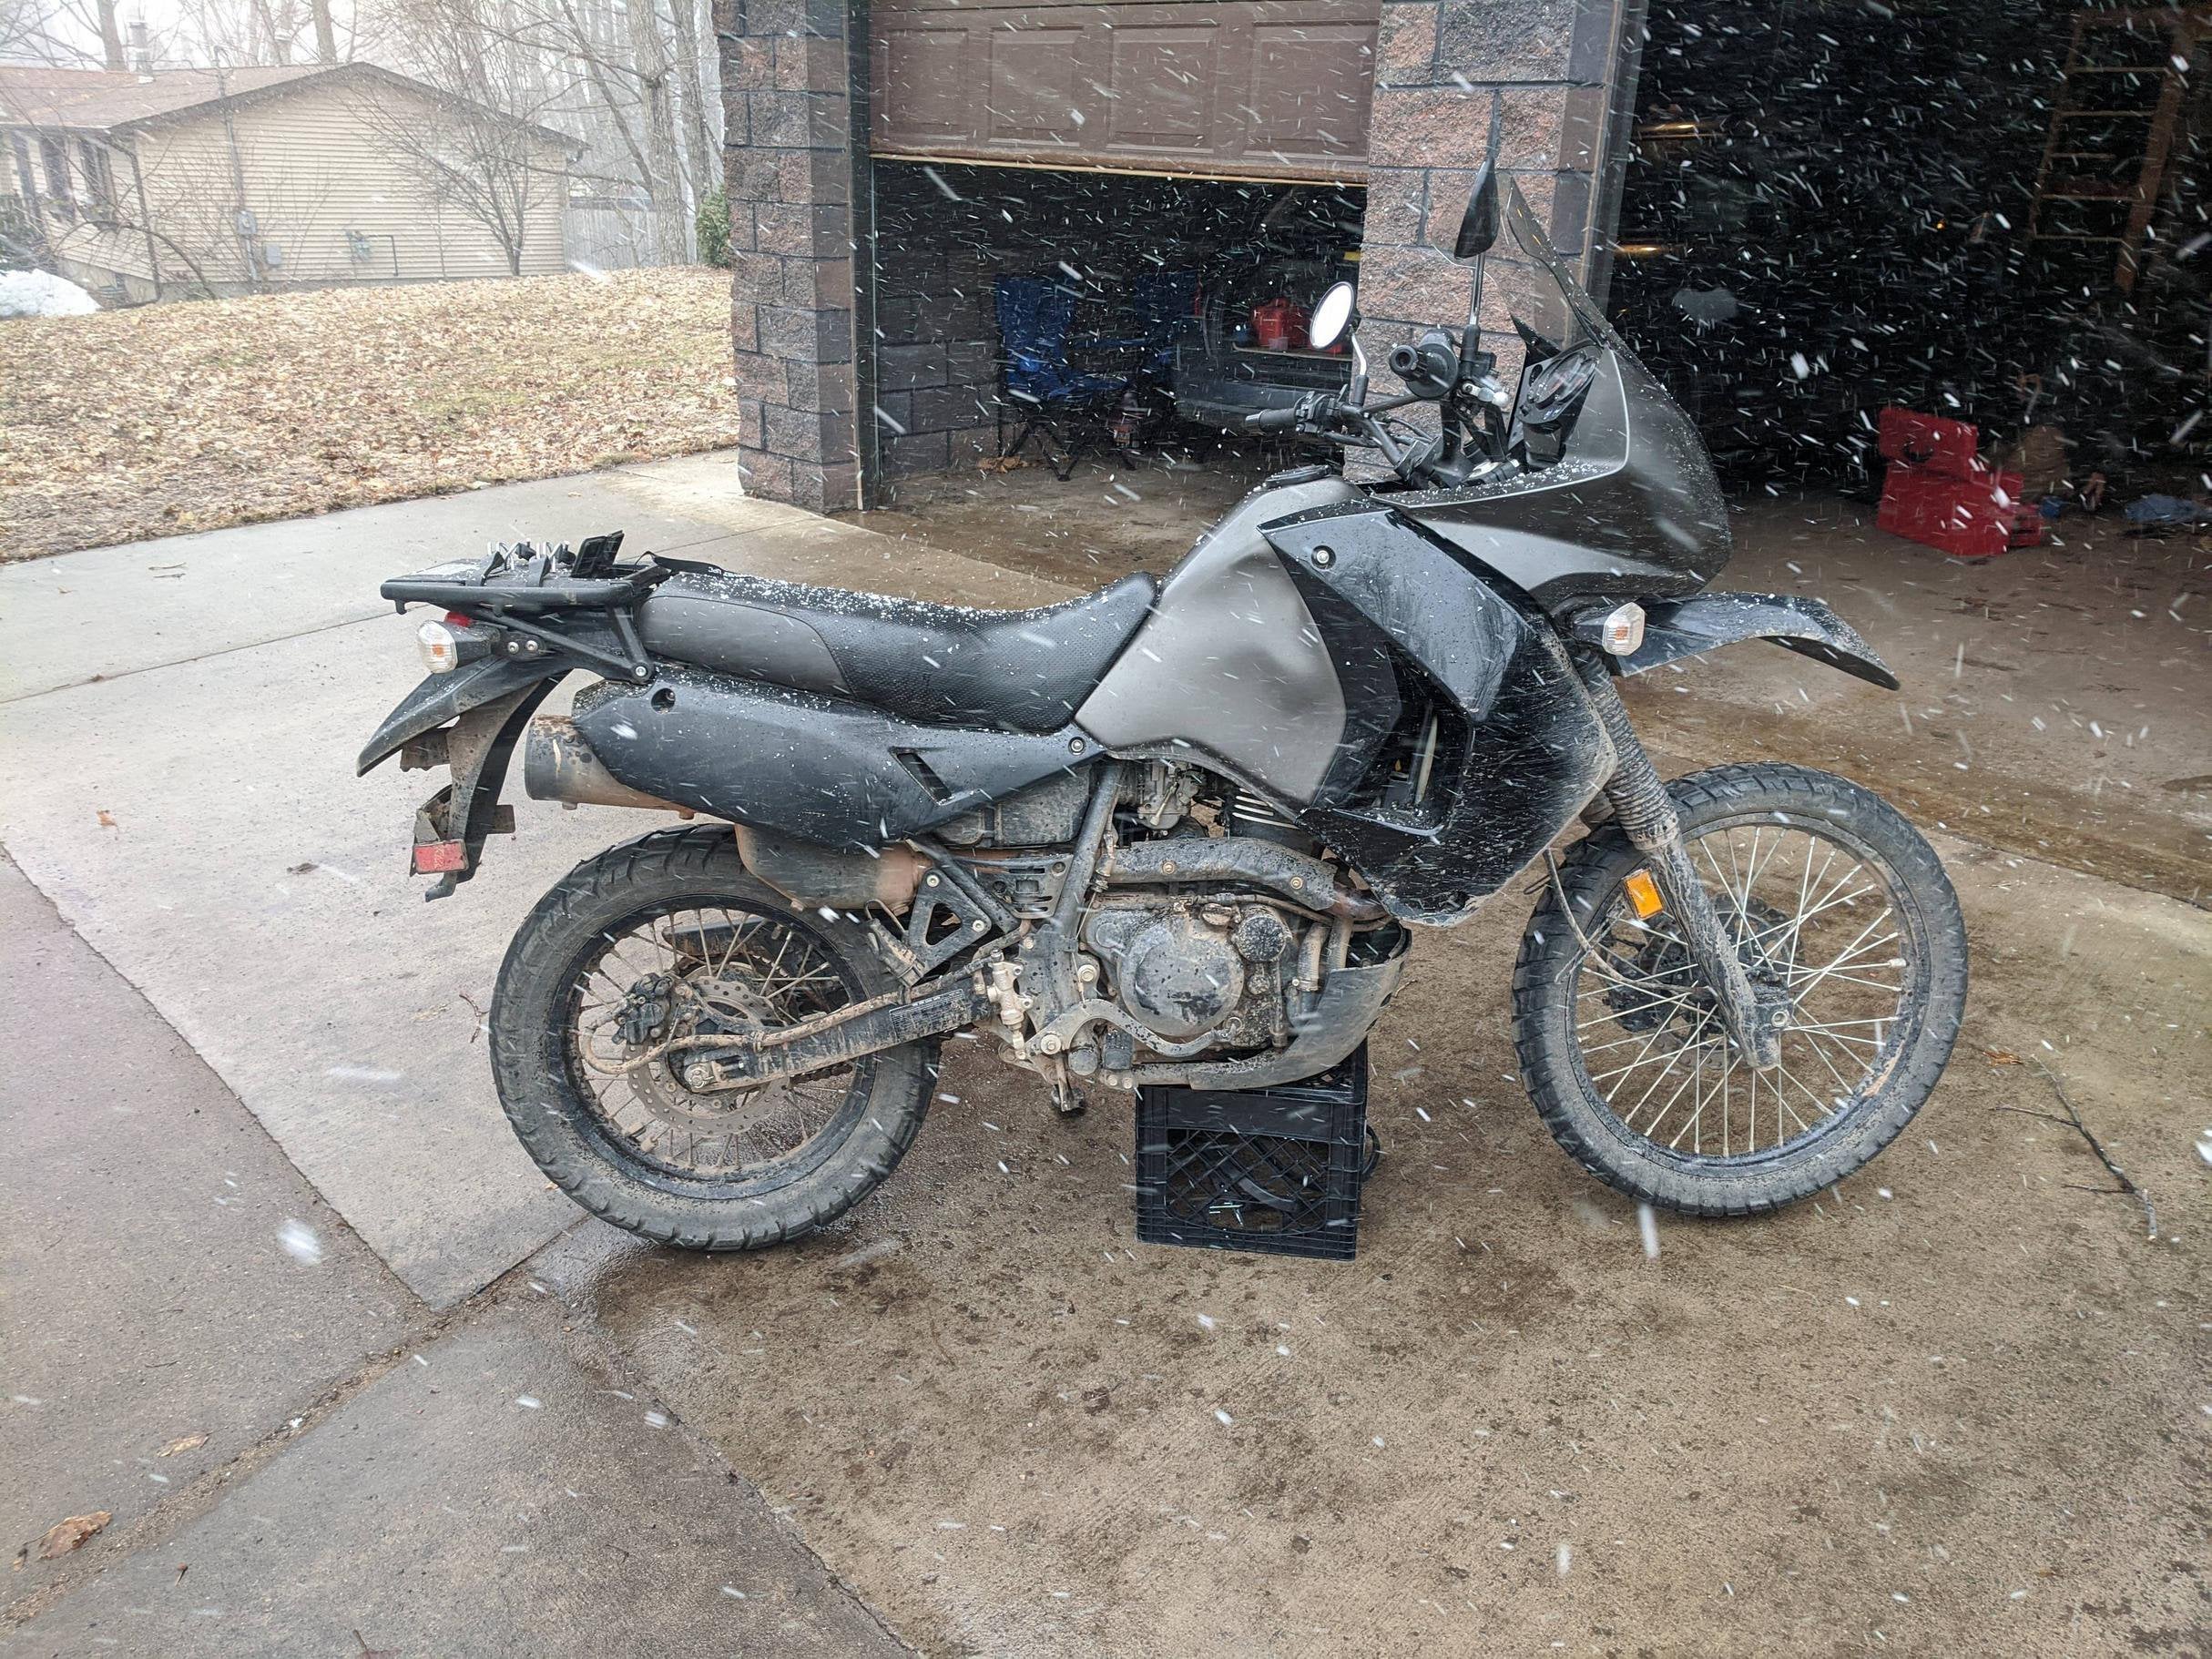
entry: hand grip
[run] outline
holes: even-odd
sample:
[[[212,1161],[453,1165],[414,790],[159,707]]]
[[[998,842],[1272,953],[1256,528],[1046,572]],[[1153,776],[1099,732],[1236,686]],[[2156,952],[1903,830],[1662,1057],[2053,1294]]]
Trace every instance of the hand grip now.
[[[1257,431],[1273,431],[1292,429],[1300,423],[1300,411],[1295,407],[1258,411],[1245,417],[1244,424],[1249,429]]]

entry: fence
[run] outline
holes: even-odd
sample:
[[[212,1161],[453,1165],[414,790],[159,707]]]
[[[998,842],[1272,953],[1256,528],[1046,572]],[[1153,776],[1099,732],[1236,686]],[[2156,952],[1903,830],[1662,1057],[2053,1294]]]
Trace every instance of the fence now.
[[[652,263],[650,224],[646,200],[641,197],[571,195],[567,204],[566,250],[568,264],[605,270],[632,269]]]

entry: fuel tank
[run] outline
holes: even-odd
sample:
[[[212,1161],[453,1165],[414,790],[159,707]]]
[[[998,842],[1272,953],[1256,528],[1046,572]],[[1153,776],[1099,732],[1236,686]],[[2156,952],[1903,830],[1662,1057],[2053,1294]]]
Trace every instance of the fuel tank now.
[[[1260,532],[1261,524],[1298,514],[1360,500],[1359,490],[1317,466],[1276,475],[1242,499],[1169,573],[1151,616],[1076,714],[1075,724],[1114,749],[1195,739],[1249,778],[1288,801],[1310,802],[1320,789],[1345,731],[1346,704],[1331,654],[1281,559]]]

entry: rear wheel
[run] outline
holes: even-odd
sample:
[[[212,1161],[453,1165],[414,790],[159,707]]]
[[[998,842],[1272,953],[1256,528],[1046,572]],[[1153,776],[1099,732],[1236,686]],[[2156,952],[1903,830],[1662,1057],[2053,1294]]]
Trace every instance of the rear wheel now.
[[[1570,854],[1524,936],[1514,976],[1515,1038],[1525,1082],[1548,1127],[1568,1154],[1610,1185],[1656,1205],[1698,1215],[1757,1214],[1809,1196],[1859,1169],[1901,1132],[1927,1097],[1948,1060],[1962,1017],[1967,981],[1966,941],[1955,895],[1932,848],[1902,817],[1869,791],[1842,779],[1789,766],[1718,767],[1670,785],[1690,856],[1755,987],[1785,994],[1790,1006],[1779,1066],[1759,1073],[1728,1042],[1718,1008],[1648,879],[1644,858],[1617,828],[1600,828]]]
[[[490,1020],[497,1091],[518,1136],[545,1174],[588,1210],[618,1226],[686,1248],[753,1249],[800,1237],[837,1216],[886,1177],[920,1130],[935,1074],[935,1042],[912,1043],[795,1080],[753,1084],[727,1076],[716,1057],[729,1038],[794,1024],[898,988],[858,923],[839,914],[800,910],[748,874],[726,828],[657,832],[585,861],[541,901],[518,931],[501,971]]]

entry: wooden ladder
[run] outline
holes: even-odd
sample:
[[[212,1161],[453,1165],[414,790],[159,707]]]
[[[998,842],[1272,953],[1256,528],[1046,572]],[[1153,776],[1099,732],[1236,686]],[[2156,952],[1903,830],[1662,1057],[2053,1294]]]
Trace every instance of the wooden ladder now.
[[[2113,283],[2130,292],[2137,276],[2142,245],[2154,216],[2185,94],[2184,70],[2198,41],[2212,32],[2212,6],[2077,10],[2033,195],[2027,237],[2031,243],[2107,244],[2115,248]],[[2047,204],[2098,202],[2125,206],[2125,215],[2105,225],[2078,229],[2063,218],[2054,229]],[[2155,95],[2135,103],[2111,101],[2103,94],[2115,76],[2155,84]],[[2127,35],[2138,49],[2114,53],[2108,44],[2115,34]],[[2083,123],[2102,123],[2108,130],[2101,135]],[[2141,61],[2156,50],[2156,62]]]

